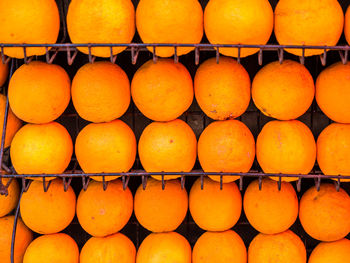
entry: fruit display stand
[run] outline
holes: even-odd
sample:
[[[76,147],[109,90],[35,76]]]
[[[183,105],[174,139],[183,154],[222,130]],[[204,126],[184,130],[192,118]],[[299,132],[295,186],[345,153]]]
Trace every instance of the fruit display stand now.
[[[71,44],[68,38],[65,19],[61,19],[61,28],[59,41],[55,44],[0,44],[1,58],[3,62],[10,65],[10,79],[17,68],[34,60],[44,61],[50,64],[57,64],[64,68],[72,79],[79,68],[85,64],[105,60],[118,64],[127,74],[131,80],[137,69],[147,61],[151,59],[157,64],[157,49],[163,47],[171,47],[174,51],[173,59],[175,63],[179,62],[186,66],[193,78],[199,65],[207,59],[214,57],[219,64],[221,58],[220,49],[224,48],[235,49],[238,53],[237,62],[243,65],[252,80],[262,66],[277,60],[281,63],[285,60],[289,59],[300,62],[308,68],[314,80],[324,68],[336,62],[348,63],[350,46],[346,45],[329,46],[291,45],[278,45],[274,37],[265,45],[249,45],[209,44],[206,39],[199,44],[163,44],[157,43],[151,44],[141,43],[139,36],[135,36],[131,44],[116,43],[112,44]],[[194,169],[190,172],[146,172],[143,168],[138,156],[130,172],[116,173],[84,173],[81,168],[74,154],[66,171],[61,174],[17,174],[12,165],[8,149],[5,149],[5,136],[9,104],[7,99],[1,140],[0,159],[4,173],[1,178],[11,178],[5,185],[0,180],[0,193],[5,195],[12,179],[16,178],[22,183],[20,197],[30,186],[33,178],[42,178],[42,185],[45,192],[50,188],[50,178],[57,177],[62,180],[66,192],[71,185],[77,194],[82,189],[86,190],[91,182],[91,176],[100,176],[104,190],[110,186],[107,177],[120,175],[124,190],[129,187],[133,195],[141,184],[145,190],[150,176],[159,175],[161,179],[163,189],[167,187],[167,181],[165,177],[171,175],[179,175],[182,188],[189,192],[195,180],[200,177],[201,188],[205,187],[204,181],[207,176],[217,176],[221,189],[224,184],[224,176],[238,176],[237,183],[239,189],[243,194],[251,182],[257,179],[260,190],[265,177],[274,177],[277,181],[277,188],[281,189],[282,177],[297,177],[296,181],[291,183],[297,191],[298,199],[313,185],[318,191],[322,182],[332,183],[337,191],[343,187],[349,194],[350,184],[341,180],[350,178],[343,175],[323,175],[316,163],[311,173],[306,175],[296,174],[265,174],[256,159],[250,171],[246,173],[219,172],[204,172],[197,158]],[[314,100],[309,110],[298,119],[307,125],[311,130],[316,139],[322,130],[332,122],[320,109]],[[191,106],[180,118],[190,126],[198,139],[203,130],[213,121],[202,112],[195,100]],[[256,139],[263,126],[272,119],[262,114],[251,101],[247,111],[237,119],[246,124]],[[151,121],[140,112],[132,101],[127,111],[120,119],[127,123],[133,131],[138,142],[143,130]],[[79,132],[89,123],[79,116],[71,103],[64,113],[57,121],[67,128],[74,142]],[[137,248],[150,232],[141,226],[133,213],[128,223],[121,231],[132,240]],[[188,211],[185,220],[176,231],[185,237],[193,247],[200,235],[205,232],[196,225]],[[250,225],[243,212],[234,229],[242,238],[247,248],[258,232]],[[76,217],[73,221],[63,232],[70,234],[81,249],[90,236],[81,228]],[[319,242],[306,234],[298,219],[291,228],[302,240],[309,255]],[[3,50],[8,47],[19,47],[23,49],[23,59],[16,59],[5,56]],[[15,262],[13,257],[17,223],[20,213],[20,200],[16,209],[12,235],[11,252],[11,262]],[[109,58],[98,58],[92,55],[91,49],[95,47],[104,47],[109,48],[111,54]],[[27,49],[33,47],[43,47],[47,50],[44,56],[27,56]],[[61,17],[65,18],[69,4],[67,0],[57,1]],[[255,48],[260,49],[257,54],[248,57],[240,58],[242,48],[247,49]],[[319,56],[306,57],[304,52],[311,49],[323,50],[323,54]],[[182,47],[193,47],[193,51],[186,55],[178,56],[176,51]],[[284,49],[292,49],[301,50],[301,57],[287,53]],[[117,55],[113,55],[113,47],[126,47],[125,51]],[[78,51],[78,47],[88,47],[88,54],[83,54]],[[345,9],[349,3],[346,1],[340,1]],[[277,1],[271,0],[271,6],[275,6]],[[206,6],[207,1],[203,0],[201,5]],[[345,39],[341,39],[340,43],[345,43]],[[153,53],[149,52],[148,48],[152,49]]]

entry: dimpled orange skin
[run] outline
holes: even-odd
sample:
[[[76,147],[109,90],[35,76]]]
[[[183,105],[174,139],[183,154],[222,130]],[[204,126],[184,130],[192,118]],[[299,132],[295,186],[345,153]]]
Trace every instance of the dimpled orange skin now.
[[[129,106],[130,102],[130,83],[126,74],[118,65],[105,61],[98,61],[100,62],[89,63],[80,68],[76,74],[72,82],[72,100],[75,108],[80,116],[84,119],[93,122],[108,122],[120,117],[125,113]]]
[[[135,33],[135,10],[131,0],[99,0],[97,5],[96,0],[72,0],[69,6],[67,16],[67,25],[68,33],[73,44],[74,43],[130,43],[132,40]],[[110,57],[111,51],[109,47],[95,47],[91,48],[91,55],[101,57]],[[113,55],[117,54],[123,51],[127,47],[113,47]],[[88,47],[78,47],[78,50],[86,54],[90,54]]]
[[[244,243],[240,236],[235,232],[231,230],[228,230],[224,232],[206,232],[200,236],[194,246],[192,256],[192,263],[227,263],[231,262],[240,263],[247,263],[247,251]]]
[[[133,211],[133,197],[129,188],[123,189],[123,183],[118,179],[108,182],[107,190],[103,191],[103,182],[91,181],[86,191],[82,190],[79,195],[77,202],[77,215],[79,222],[83,229],[91,235],[97,237],[101,237],[113,234],[121,230],[127,223]]]
[[[341,6],[337,0],[306,0],[302,1],[296,0],[280,0],[275,8],[274,25],[274,32],[280,45],[305,45],[328,46],[333,46],[337,44],[343,30],[344,16]],[[324,49],[305,49],[305,56],[319,55],[324,53]],[[300,56],[302,55],[302,49],[284,49],[288,52]]]
[[[302,122],[295,120],[289,121],[270,121],[265,125],[258,136],[256,146],[256,151],[257,159],[262,169],[265,173],[286,174],[308,174],[314,166],[316,158],[316,144],[311,130]],[[297,177],[282,177],[282,181],[294,181],[298,179]],[[270,179],[279,180],[277,176]]]
[[[13,179],[10,183],[7,189],[8,190],[8,194],[7,196],[3,195],[0,195],[0,217],[6,216],[8,214],[15,208],[18,202],[19,198],[19,194],[20,188],[19,190],[19,185],[16,179]],[[2,184],[6,186],[8,184],[9,180],[8,178],[1,178],[1,180]]]
[[[120,233],[118,233],[105,237],[92,237],[86,242],[81,251],[80,256],[80,263],[103,263],[107,262],[130,263],[135,263],[136,255],[136,250],[134,245],[130,239],[126,236]]]
[[[220,189],[220,183],[219,183],[207,177],[203,177],[203,189],[201,189],[201,182],[200,178],[196,180],[191,189],[189,197],[189,208],[192,216],[196,224],[201,228],[208,231],[224,231],[233,227],[237,222],[241,214],[242,208],[242,199],[241,194],[237,186],[234,182],[223,184],[222,189]]]
[[[295,234],[292,231],[288,230],[278,234],[268,235],[260,233],[254,238],[250,244],[248,251],[248,262],[251,263],[274,262],[275,263],[306,263],[307,259],[306,250],[304,245],[301,239]]]
[[[241,172],[245,173],[249,171],[254,161],[255,155],[255,143],[254,138],[247,126],[238,120],[227,120],[225,121],[217,121],[210,124],[203,131],[198,141],[198,156],[202,169],[206,172],[230,172],[235,173]],[[231,182],[239,178],[238,176],[223,176],[223,183]],[[220,181],[220,176],[208,176],[216,181]]]
[[[78,161],[82,169],[85,173],[111,173],[128,172],[132,167],[135,160],[137,147],[135,135],[129,126],[120,120],[116,120],[106,123],[93,123],[89,124],[82,129],[78,135],[75,144],[75,153]],[[106,176],[104,180],[108,181],[113,180],[120,176]],[[93,176],[92,179],[99,181],[103,180],[101,176]]]
[[[196,73],[194,81],[194,86],[196,99],[199,105],[206,115],[215,120],[224,120],[230,118],[235,118],[243,114],[246,110],[250,101],[250,78],[247,72],[242,65],[238,64],[234,59],[226,57],[221,57],[218,65],[215,57],[207,60],[201,64]]]
[[[16,133],[20,128],[22,125],[22,121],[17,118],[13,113],[10,107],[8,109],[8,114],[6,128],[6,133],[5,137],[4,146],[6,148],[10,146],[13,138]],[[0,135],[1,133],[2,135],[4,118],[6,106],[6,96],[0,94]]]
[[[348,7],[345,14],[344,32],[344,34],[348,43],[350,43],[350,10],[349,5]]]
[[[12,230],[13,230],[15,216],[9,215],[10,216],[1,217],[0,220],[0,263],[11,263],[10,257],[11,253]],[[31,231],[27,228],[20,218],[18,218],[16,230],[15,242],[14,251],[14,263],[22,263],[23,257],[26,249],[32,240],[33,236]]]
[[[66,129],[61,124],[54,122],[46,124],[27,124],[20,129],[13,138],[10,153],[12,163],[15,169],[18,174],[59,174],[65,171],[70,162],[73,150],[73,144],[70,136]],[[50,178],[46,178],[46,180],[51,180],[55,178],[51,177]],[[42,178],[34,178],[37,180],[42,180]]]
[[[64,112],[68,105],[70,100],[70,80],[68,75],[64,69],[58,65],[50,64],[38,61],[34,61],[28,64],[25,64],[15,71],[9,83],[8,95],[11,108],[14,114],[19,118],[26,122],[39,124],[42,123],[47,123],[55,120]]]
[[[271,35],[273,28],[273,10],[268,0],[247,0],[243,1],[239,0],[210,0],[207,5],[204,12],[204,27],[206,35],[210,43],[215,44],[247,44],[254,45],[267,43]],[[238,57],[238,48],[220,48],[219,50],[221,54],[228,56]],[[240,57],[245,57],[256,53],[260,49],[254,48],[246,48],[240,50]]]
[[[334,184],[321,184],[320,191],[317,191],[316,187],[312,187],[306,192],[305,192],[300,201],[299,218],[304,229],[312,238],[322,241],[335,241],[345,237],[350,231],[350,197],[341,187],[338,193]]]
[[[277,61],[270,63],[262,68],[255,76],[252,85],[252,98],[257,108],[265,115],[281,120],[289,120],[296,119],[305,113],[311,105],[315,94],[315,87],[313,79],[311,75],[304,65],[291,60],[284,60],[282,64]]]
[[[79,249],[76,243],[69,235],[62,233],[58,233],[56,234],[46,235],[40,236],[33,241],[28,247],[25,253],[23,263],[44,263],[48,262],[53,263],[79,263]]]
[[[59,33],[60,23],[59,11],[57,6],[55,0],[4,0],[0,2],[0,16],[2,19],[0,26],[0,43],[37,44],[55,44]],[[11,57],[20,58],[24,58],[24,52],[22,47],[4,48],[4,54]],[[33,47],[29,48],[26,48],[26,56],[40,55],[44,55],[46,51],[45,47]]]
[[[350,263],[350,240],[346,239],[342,239],[337,241],[331,242],[322,242],[318,244],[312,252],[309,258],[309,263],[330,263],[328,262],[337,263]]]
[[[350,106],[349,102],[350,98],[350,63],[345,64],[345,65],[340,62],[332,65],[323,70],[318,77],[316,81],[316,100],[318,105],[323,112],[331,119],[336,122],[343,123],[350,123]]]
[[[136,259],[136,263],[191,263],[191,247],[187,240],[182,236],[175,232],[168,232],[164,233],[152,233],[145,238],[141,244],[138,250]]]
[[[0,87],[3,86],[6,81],[8,77],[9,70],[8,63],[4,64],[2,63],[2,59],[0,62]],[[0,55],[1,57],[1,52]]]
[[[189,108],[192,103],[194,94],[192,78],[185,66],[180,63],[174,63],[174,61],[170,59],[157,59],[159,60],[155,63],[151,60],[142,65],[135,74],[131,83],[131,92],[133,100],[138,109],[148,118],[157,121],[170,121],[175,119],[185,112]]]
[[[160,43],[195,44],[200,43],[203,35],[203,10],[198,0],[173,0],[169,1],[159,0],[141,0],[138,4],[136,11],[136,26],[141,38],[144,43]],[[158,47],[156,50],[156,55],[163,57],[169,57],[174,55],[174,47]],[[177,55],[183,55],[188,53],[194,49],[194,47],[177,47]],[[153,47],[148,47],[149,51],[153,52]]]
[[[66,228],[74,218],[76,205],[76,196],[71,186],[65,193],[62,179],[56,179],[51,181],[47,192],[44,191],[42,182],[36,181],[32,182],[27,192],[23,193],[20,204],[20,210],[23,221],[30,229],[40,234],[51,234],[59,232]]]
[[[274,234],[286,231],[291,227],[296,220],[298,215],[298,198],[292,185],[287,182],[282,182],[280,191],[278,188],[278,183],[270,179],[266,178],[262,180],[261,190],[259,190],[259,184],[258,180],[253,181],[246,190],[243,201],[244,212],[250,224],[258,231],[265,234]]]
[[[180,119],[178,119],[168,122],[154,122],[148,125],[144,130],[141,135],[138,146],[138,151],[141,163],[144,169],[148,172],[190,172],[192,169],[195,163],[197,155],[197,141],[194,133],[190,126]],[[168,175],[163,177],[166,179],[174,179],[180,177],[179,175]],[[156,179],[161,180],[161,176],[152,176]]]
[[[174,231],[182,222],[187,214],[188,206],[188,195],[185,189],[181,189],[181,183],[177,180],[168,180],[165,185],[164,189],[162,189],[162,182],[151,178],[149,178],[145,189],[144,191],[142,183],[137,190],[134,199],[134,212],[137,219],[140,224],[147,229],[153,232],[165,232]]]
[[[350,161],[350,124],[344,124],[332,123],[323,130],[319,136],[317,140],[317,161],[322,172],[326,175],[345,175],[350,176],[350,169],[349,165]],[[341,181],[350,181],[350,179],[341,179]]]

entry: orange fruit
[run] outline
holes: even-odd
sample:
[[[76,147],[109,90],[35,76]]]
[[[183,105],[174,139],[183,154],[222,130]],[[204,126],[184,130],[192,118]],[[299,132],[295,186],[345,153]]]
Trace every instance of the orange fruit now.
[[[204,27],[206,35],[210,43],[215,44],[247,44],[251,45],[262,44],[267,44],[273,29],[273,10],[268,0],[247,0],[243,1],[239,0],[210,0],[205,8],[204,17]],[[220,53],[224,55],[238,57],[238,48],[219,48]],[[240,57],[245,57],[258,52],[258,48],[246,48],[240,50]]]
[[[350,263],[350,240],[346,239],[342,239],[337,241],[331,242],[322,242],[317,245],[312,252],[309,258],[309,263],[326,263],[330,262],[335,263]]]
[[[348,7],[345,14],[344,32],[344,34],[348,43],[350,43],[350,10],[349,5]]]
[[[59,174],[64,172],[70,162],[73,150],[73,144],[70,136],[66,129],[61,124],[54,122],[46,124],[27,124],[20,129],[13,138],[10,154],[12,163],[15,169],[18,174]],[[48,180],[52,180],[54,178],[45,178]],[[41,178],[35,178],[41,180]]]
[[[3,86],[7,79],[8,78],[9,70],[8,64],[3,64],[1,59],[0,64],[0,87]],[[0,56],[1,58],[1,54],[0,52]]]
[[[262,186],[260,191],[259,188],[259,182],[256,180],[250,183],[244,194],[243,205],[245,214],[250,224],[258,231],[265,234],[276,234],[288,230],[296,220],[298,215],[298,199],[295,190],[291,184],[287,182],[282,182],[280,191],[278,188],[278,183],[270,179],[266,178],[262,180]]]
[[[28,247],[26,251],[24,256],[23,263],[42,263],[46,262],[55,263],[79,263],[79,249],[76,243],[69,235],[62,233],[58,233],[56,234],[46,235],[40,236],[33,241]]]
[[[318,77],[316,81],[316,100],[318,105],[323,112],[331,119],[336,122],[345,123],[350,123],[350,106],[348,102],[350,99],[350,82],[349,78],[350,70],[350,63],[345,64],[345,65],[340,62],[332,65],[323,70]]]
[[[238,64],[234,59],[226,57],[221,57],[217,65],[215,57],[207,60],[199,66],[195,76],[194,83],[195,94],[197,102],[206,115],[215,120],[223,120],[231,118],[235,118],[243,114],[246,110],[250,101],[250,78],[247,72],[242,65]]]
[[[11,183],[10,184],[7,189],[8,190],[8,194],[7,196],[3,195],[0,195],[0,217],[6,216],[8,214],[17,206],[19,198],[19,191],[20,193],[19,185],[16,179],[12,179]],[[4,186],[6,186],[9,180],[8,178],[1,178],[1,181]]]
[[[152,232],[165,232],[174,231],[182,222],[187,214],[188,206],[188,196],[185,189],[181,189],[181,183],[177,180],[168,180],[163,190],[161,181],[149,178],[145,190],[143,190],[143,186],[141,183],[136,192],[134,202],[134,210],[136,218],[141,225]]]
[[[72,0],[69,6],[67,16],[67,25],[68,33],[73,44],[74,43],[130,43],[132,40],[135,33],[135,12],[133,4],[130,0],[99,0],[97,5],[95,0]],[[91,54],[100,57],[108,57],[112,54],[114,55],[123,51],[127,47],[113,47],[112,50],[108,47],[95,47],[91,49]],[[78,47],[78,50],[86,54],[90,54],[88,47]]]
[[[274,262],[275,263],[306,263],[307,258],[305,246],[299,237],[291,231],[287,229],[287,231],[281,233],[269,235],[260,233],[254,238],[250,244],[248,251],[248,262],[251,263]]]
[[[22,126],[22,122],[14,115],[10,107],[8,109],[8,114],[6,128],[6,132],[4,146],[6,148],[10,146],[13,138],[16,133],[20,128]],[[0,134],[2,134],[3,130],[3,126],[4,118],[6,107],[6,96],[0,94]]]
[[[144,169],[148,172],[190,172],[195,164],[197,149],[197,141],[194,133],[190,126],[180,119],[177,119],[169,122],[154,122],[148,125],[143,131],[140,138],[138,146],[138,151],[141,163]],[[164,176],[164,179],[173,179],[180,176],[175,175],[171,175],[167,176]],[[161,176],[153,176],[157,179],[161,179]]]
[[[79,115],[84,119],[93,122],[108,122],[120,117],[127,111],[130,103],[130,83],[126,74],[118,65],[105,61],[100,61],[98,62],[86,64],[78,70],[72,82],[72,100],[75,108]]]
[[[349,165],[350,161],[350,124],[344,124],[332,123],[322,131],[318,138],[317,143],[317,161],[322,172],[326,175],[345,175],[350,176],[350,169]],[[341,181],[350,181],[350,179],[341,179]]]
[[[138,250],[136,259],[136,263],[191,263],[191,247],[187,240],[182,236],[175,232],[169,232],[165,233],[152,233],[145,238],[141,244]]]
[[[344,190],[340,188],[339,193],[333,184],[321,184],[320,191],[317,191],[316,187],[312,187],[307,191],[305,192],[300,201],[299,219],[305,231],[313,238],[323,241],[335,241],[344,238],[350,231],[350,197]]]
[[[3,18],[0,25],[0,43],[37,44],[51,44],[56,43],[59,34],[60,22],[59,12],[55,0],[4,0],[0,2],[0,17]],[[4,48],[4,54],[11,57],[20,58],[24,57],[23,47],[13,47],[11,48]],[[26,48],[26,56],[41,55],[46,53],[45,47],[32,47],[30,48]]]
[[[77,202],[77,215],[79,222],[83,229],[91,235],[97,237],[101,237],[116,233],[124,227],[130,218],[133,211],[133,197],[129,188],[123,189],[123,183],[119,180],[115,180],[108,182],[107,189],[103,191],[103,182],[91,181],[88,186],[86,191],[82,190],[79,195]]]
[[[286,60],[281,64],[277,61],[270,63],[262,68],[255,76],[252,85],[252,97],[256,106],[261,112],[267,116],[282,120],[290,120],[298,118],[306,112],[311,105],[315,94],[315,88],[313,79],[310,73],[305,66],[297,62],[290,60]]]
[[[20,203],[20,209],[23,222],[32,230],[40,234],[50,234],[60,232],[68,226],[74,218],[76,205],[76,196],[71,186],[65,193],[62,180],[57,178],[57,179],[51,181],[47,192],[44,192],[43,185],[41,182],[37,181],[32,182],[27,192],[23,193]]]
[[[194,246],[192,256],[192,262],[195,263],[226,263],[230,262],[241,263],[247,263],[247,251],[244,243],[240,236],[235,232],[231,230],[228,230],[224,232],[206,232],[200,236]]]
[[[180,63],[174,63],[174,61],[170,59],[160,59],[155,63],[151,60],[142,65],[137,71],[134,76],[131,83],[131,92],[133,100],[138,109],[147,117],[155,121],[170,121],[175,119],[185,112],[190,106],[193,100],[194,93],[192,79],[187,69]]]
[[[315,163],[316,155],[316,144],[311,130],[302,122],[295,120],[289,121],[270,121],[265,125],[258,136],[256,146],[256,151],[257,159],[262,169],[266,173],[281,174],[308,174],[312,169]],[[293,181],[299,179],[296,177],[282,177],[282,181]],[[278,177],[273,177],[270,179],[278,180]]]
[[[93,123],[89,124],[82,129],[78,135],[75,144],[75,153],[78,161],[82,169],[85,173],[112,173],[127,172],[132,168],[136,155],[136,139],[134,134],[130,127],[120,120],[116,120],[106,123]],[[108,181],[115,179],[120,176],[108,176],[104,179]],[[102,181],[102,177],[94,176],[93,179],[100,181]]]
[[[44,63],[45,62],[35,61],[28,64],[25,64],[15,71],[9,83],[9,87],[8,91],[9,101],[12,110],[15,115],[26,122],[33,123],[47,123],[55,120],[64,112],[70,101],[70,80],[68,75],[63,68],[57,65]]]
[[[249,171],[254,161],[255,155],[255,143],[254,138],[247,126],[238,120],[227,120],[225,121],[217,121],[210,124],[203,131],[198,141],[198,156],[202,169],[206,172],[230,172],[235,173],[241,172],[245,173]],[[231,182],[239,178],[237,176],[223,176],[223,182]],[[218,181],[221,179],[217,176],[209,176],[214,180]]]
[[[12,234],[14,223],[14,218],[13,214],[8,216],[2,217],[0,219],[0,244],[1,242],[0,251],[0,262],[5,263],[11,263],[11,248]],[[26,249],[32,240],[32,233],[24,224],[20,218],[18,218],[16,230],[14,250],[14,263],[22,263],[23,257]]]
[[[189,197],[189,208],[194,221],[201,228],[208,231],[224,231],[233,227],[237,222],[240,217],[242,208],[242,199],[241,194],[237,186],[234,182],[223,184],[222,189],[220,189],[220,183],[214,181],[207,177],[203,177],[203,189],[201,189],[201,180],[200,178],[196,180],[191,189]]]
[[[203,10],[198,0],[174,0],[170,1],[156,0],[140,0],[136,10],[136,24],[139,35],[144,43],[160,43],[195,44],[200,43],[203,35]],[[163,47],[159,48],[156,48],[156,54],[161,57],[171,57],[174,53],[174,48],[170,47]],[[181,47],[177,49],[177,55],[182,55],[188,53],[194,49],[193,47]],[[152,52],[154,52],[152,46],[147,48]]]
[[[80,256],[80,263],[103,263],[107,262],[130,263],[135,263],[136,254],[136,250],[134,245],[130,239],[126,236],[120,233],[118,233],[105,237],[92,237],[86,242],[81,251]]]
[[[306,0],[302,1],[296,0],[280,0],[275,9],[274,31],[278,42],[282,45],[305,45],[328,46],[332,46],[336,45],[343,31],[344,17],[342,9],[337,0]],[[307,49],[305,52],[305,56],[309,56],[322,54],[325,51],[322,49]],[[298,56],[302,55],[302,49],[284,49],[287,51]]]

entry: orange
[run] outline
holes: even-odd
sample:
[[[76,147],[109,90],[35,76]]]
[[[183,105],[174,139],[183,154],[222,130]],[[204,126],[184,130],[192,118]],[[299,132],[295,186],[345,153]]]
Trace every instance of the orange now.
[[[345,14],[344,32],[344,34],[348,43],[350,43],[350,10],[349,5],[348,7]]]
[[[2,217],[0,219],[0,263],[11,263],[10,257],[11,253],[11,248],[12,234],[14,223],[14,218],[13,214],[8,216]],[[26,249],[32,240],[32,233],[24,224],[20,218],[18,218],[16,230],[14,252],[14,263],[22,263],[23,257]]]
[[[170,59],[160,59],[155,63],[151,60],[142,65],[137,71],[134,76],[131,83],[131,92],[133,100],[138,109],[148,118],[157,121],[167,121],[174,120],[186,111],[190,106],[192,102],[194,93],[192,79],[187,69],[180,63],[174,63],[174,61]]]
[[[22,126],[22,122],[14,115],[10,107],[8,109],[8,114],[6,128],[6,132],[4,146],[6,148],[10,146],[13,138],[16,133],[20,128]],[[6,96],[0,94],[0,135],[1,133],[2,135],[4,118],[6,106]]]
[[[92,237],[86,242],[81,251],[80,256],[80,263],[103,263],[107,262],[130,263],[135,263],[136,254],[136,250],[134,245],[130,239],[121,233],[117,233],[106,237]]]
[[[318,105],[323,112],[331,119],[336,122],[345,123],[350,123],[350,107],[349,103],[350,97],[350,81],[349,77],[350,71],[350,63],[345,64],[345,65],[340,62],[332,65],[321,72],[316,81],[316,100]]]
[[[301,1],[297,0],[280,0],[275,9],[274,31],[278,42],[282,45],[306,45],[331,46],[336,45],[342,33],[344,21],[344,17],[342,9],[337,0],[305,0]],[[325,51],[322,49],[307,49],[305,52],[305,56],[309,56],[321,54]],[[300,56],[302,55],[302,49],[287,49],[285,50],[291,53]]]
[[[107,189],[103,191],[103,183],[94,181],[90,182],[86,191],[82,190],[79,195],[77,202],[77,215],[79,222],[83,229],[91,235],[97,237],[101,237],[116,233],[122,229],[127,223],[133,211],[133,197],[129,188],[124,189],[121,180],[114,180],[109,182],[108,181]]]
[[[313,79],[309,71],[301,64],[291,60],[284,60],[282,64],[277,61],[270,63],[262,68],[255,76],[252,85],[252,97],[256,106],[261,112],[267,116],[282,120],[289,120],[296,119],[305,113],[311,105],[315,94],[315,88]]]
[[[203,10],[198,0],[174,0],[170,1],[158,0],[140,0],[137,7],[136,14],[136,24],[139,35],[144,43],[160,43],[195,44],[200,43],[203,35]],[[156,49],[156,54],[161,57],[171,57],[174,53],[174,48],[170,47],[162,47]],[[193,50],[193,47],[182,47],[177,49],[177,55],[183,55]],[[153,47],[148,47],[149,51],[153,52]]]
[[[193,263],[227,263],[231,262],[240,263],[247,263],[247,251],[244,243],[240,236],[235,232],[230,230],[223,232],[206,232],[200,236],[195,244],[193,249],[192,260]]]
[[[214,181],[207,177],[203,177],[203,189],[201,189],[201,180],[200,178],[196,180],[191,189],[189,197],[189,208],[194,221],[201,228],[208,231],[224,231],[233,227],[237,222],[241,214],[242,206],[242,199],[241,194],[237,186],[234,182],[223,184],[220,190],[220,183]]]
[[[120,120],[115,120],[107,123],[89,124],[82,129],[78,135],[75,144],[75,153],[78,161],[82,169],[85,173],[110,173],[127,172],[132,168],[136,155],[136,139],[134,134],[130,127]],[[119,176],[109,176],[104,179],[109,181],[118,177]],[[94,176],[93,179],[100,181],[102,181],[102,177]]]
[[[339,192],[336,191],[336,187],[332,184],[321,184],[320,191],[317,191],[316,187],[312,187],[306,192],[305,192],[300,201],[300,206],[299,215],[300,221],[305,231],[313,238],[323,241],[335,241],[344,238],[350,231],[350,197],[344,190],[340,188]]]
[[[254,161],[255,155],[255,143],[254,138],[247,126],[238,120],[228,120],[224,121],[217,121],[210,124],[205,128],[200,137],[198,143],[198,156],[202,169],[206,172],[229,172],[236,173],[241,172],[245,173],[249,171]],[[223,176],[223,182],[231,182],[239,178],[237,176]],[[221,179],[217,176],[209,176],[214,180],[218,181]]]
[[[175,232],[169,232],[165,233],[152,233],[145,238],[141,244],[138,250],[136,259],[136,263],[191,263],[191,247],[187,240],[182,236]]]
[[[9,70],[8,64],[4,64],[3,65],[2,60],[0,60],[0,87],[3,86],[7,79],[8,78]],[[0,56],[1,58],[1,54],[0,52]]]
[[[17,206],[19,198],[19,194],[20,188],[19,190],[19,185],[16,179],[12,179],[12,180],[8,188],[7,187],[8,192],[8,196],[2,195],[0,195],[0,217],[6,216],[8,214]],[[1,178],[1,182],[5,187],[9,180],[8,178]]]
[[[304,245],[300,238],[290,230],[277,234],[269,235],[260,233],[254,238],[250,244],[248,251],[248,262],[251,263],[274,262],[275,263],[306,263],[306,250]]]
[[[180,119],[177,119],[169,122],[154,122],[148,125],[143,131],[140,138],[138,146],[138,151],[141,163],[144,169],[148,172],[190,172],[195,164],[197,149],[197,141],[194,133],[190,126]],[[164,176],[164,179],[173,179],[180,176],[175,175],[171,175],[167,176]],[[157,179],[161,179],[161,176],[153,176]]]
[[[242,65],[238,64],[234,59],[226,57],[221,57],[217,65],[215,57],[207,60],[201,64],[196,73],[194,81],[194,86],[196,99],[199,105],[206,115],[215,120],[223,120],[231,118],[235,118],[243,114],[246,110],[250,101],[250,78],[247,72]]]
[[[265,173],[284,174],[308,174],[312,169],[315,163],[316,155],[316,144],[311,130],[302,122],[295,120],[289,121],[270,121],[265,125],[258,136],[256,146],[256,151],[257,159],[262,169]],[[282,177],[282,181],[293,181],[299,179],[296,177]],[[278,177],[271,177],[275,180],[278,180]]]
[[[37,238],[29,245],[25,253],[23,263],[44,263],[48,262],[53,263],[79,263],[79,251],[78,247],[76,243],[69,235],[62,233],[57,233],[59,234],[44,235]]]
[[[135,31],[135,11],[131,0],[99,0],[97,5],[96,0],[72,0],[69,6],[67,16],[67,25],[68,33],[73,44],[74,43],[129,43],[132,41]],[[108,47],[96,47],[91,49],[91,54],[100,57],[109,57],[111,54],[111,49]],[[126,47],[113,47],[112,54],[114,55],[123,51]],[[90,54],[87,47],[78,47],[78,50],[86,54]]]
[[[141,225],[152,232],[165,232],[174,231],[179,226],[186,216],[188,208],[188,196],[185,189],[181,189],[181,183],[177,180],[168,180],[165,185],[164,190],[162,188],[162,182],[151,178],[147,182],[146,187],[144,191],[141,183],[136,192],[134,202],[134,210],[136,218]]]
[[[75,108],[79,115],[84,119],[93,122],[108,122],[120,117],[125,113],[129,106],[130,102],[130,83],[126,74],[119,66],[107,61],[100,61],[98,62],[86,64],[78,70],[72,82],[72,100]]]
[[[27,65],[25,64],[15,71],[9,83],[9,91],[8,89],[9,102],[12,110],[15,115],[26,122],[33,123],[47,123],[55,120],[64,112],[70,101],[70,80],[68,75],[63,68],[59,66],[38,61],[34,61]]]
[[[350,169],[349,165],[350,161],[350,124],[343,124],[333,123],[322,131],[318,138],[317,143],[317,161],[322,172],[326,175],[345,175],[350,176]],[[341,181],[350,181],[350,179],[341,179]]]
[[[210,0],[205,8],[204,17],[204,27],[206,35],[210,43],[215,44],[245,44],[254,45],[267,43],[273,30],[273,10],[268,0]],[[238,57],[238,48],[219,48],[220,53],[224,55]],[[245,57],[253,54],[257,52],[258,48],[246,48],[240,50],[240,56]]]
[[[60,22],[59,12],[55,0],[4,0],[0,2],[0,16],[2,19],[0,26],[0,43],[37,44],[51,44],[56,43],[59,34]],[[24,57],[23,47],[17,47],[15,48],[4,48],[4,54],[11,57],[20,58]],[[45,47],[32,47],[26,49],[26,56],[41,55],[46,53]]]
[[[337,241],[331,242],[320,242],[312,252],[309,259],[309,263],[330,263],[328,262],[337,263],[350,263],[350,240],[346,239],[342,239]]]
[[[70,136],[66,129],[61,124],[54,122],[46,124],[28,124],[24,126],[18,131],[13,139],[10,152],[12,164],[18,174],[59,174],[64,172],[70,162],[73,150],[73,144]],[[48,180],[52,180],[54,178],[45,178]]]
[[[47,192],[44,192],[43,185],[41,182],[37,181],[32,182],[27,192],[23,193],[20,203],[20,209],[23,222],[32,230],[40,234],[50,234],[60,232],[68,226],[74,218],[76,205],[76,196],[71,186],[65,193],[62,179],[56,179],[51,181]]]
[[[282,182],[280,191],[278,188],[278,183],[270,179],[266,178],[262,180],[262,186],[260,191],[259,188],[259,182],[256,180],[250,183],[244,194],[243,205],[245,214],[250,224],[258,231],[265,234],[276,234],[288,230],[296,220],[298,215],[298,199],[295,190],[291,184],[287,182]]]

